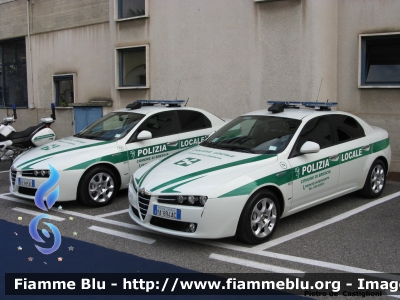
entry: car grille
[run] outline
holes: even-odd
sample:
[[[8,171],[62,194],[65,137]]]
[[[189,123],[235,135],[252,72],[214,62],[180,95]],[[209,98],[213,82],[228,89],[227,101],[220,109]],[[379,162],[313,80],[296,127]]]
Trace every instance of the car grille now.
[[[140,215],[142,220],[144,220],[145,217],[148,209],[151,196],[143,193],[138,193],[138,200]]]
[[[35,196],[35,194],[37,190],[37,189],[28,188],[24,187],[19,187],[18,192],[21,194],[23,194],[31,196]]]
[[[12,185],[14,186],[15,185],[16,175],[17,171],[13,171],[12,169],[11,173],[11,177]]]

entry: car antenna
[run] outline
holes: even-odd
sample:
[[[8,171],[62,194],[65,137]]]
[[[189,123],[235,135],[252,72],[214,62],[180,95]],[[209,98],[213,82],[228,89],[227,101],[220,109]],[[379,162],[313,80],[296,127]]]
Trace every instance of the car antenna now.
[[[176,95],[176,99],[174,100],[177,100],[177,98],[179,90],[181,80],[180,79],[178,86],[177,92]]]
[[[186,107],[187,104],[189,100],[189,96],[184,106]]]
[[[322,76],[321,81],[318,94],[317,97],[317,101],[315,102],[318,102],[320,91],[323,79],[323,78]]]

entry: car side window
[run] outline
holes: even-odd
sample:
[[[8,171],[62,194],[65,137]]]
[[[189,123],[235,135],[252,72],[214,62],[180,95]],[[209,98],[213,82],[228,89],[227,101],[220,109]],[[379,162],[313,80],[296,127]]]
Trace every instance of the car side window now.
[[[212,127],[211,126],[211,122],[210,121],[206,116],[199,112],[190,110],[179,110],[177,111],[181,129],[181,132],[185,132],[203,129]]]
[[[310,141],[317,143],[321,149],[329,147],[334,145],[334,140],[331,125],[327,116],[321,116],[323,117],[318,117],[308,121],[306,125],[303,128],[296,142],[294,150],[292,153],[292,156],[296,156],[300,153],[300,149],[305,142]]]
[[[139,133],[144,130],[151,132],[152,138],[156,138],[170,135],[178,133],[176,116],[176,112],[171,110],[172,111],[163,112],[149,116],[139,127],[128,142],[133,142],[136,138]]]
[[[336,132],[338,138],[338,142],[341,143],[359,138],[364,137],[365,133],[361,125],[352,117],[344,115],[331,115],[330,117],[332,121],[334,127],[334,131]]]

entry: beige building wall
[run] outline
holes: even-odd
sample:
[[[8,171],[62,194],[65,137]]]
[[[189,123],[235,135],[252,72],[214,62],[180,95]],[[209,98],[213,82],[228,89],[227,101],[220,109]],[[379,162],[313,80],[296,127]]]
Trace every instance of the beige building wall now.
[[[33,35],[31,42],[33,62],[33,97],[30,97],[30,104],[33,104],[35,108],[49,108],[51,103],[55,101],[53,78],[54,75],[67,74],[75,74],[74,82],[75,102],[82,103],[97,99],[111,99],[109,82],[110,78],[109,47],[109,26],[107,22],[101,24],[86,26],[46,33]],[[71,120],[64,125],[59,118],[54,125],[56,133],[59,137],[71,135],[74,131],[74,125],[72,113],[73,107],[57,109],[57,116],[69,112]]]
[[[353,113],[366,120],[369,124],[381,127],[389,131],[392,153],[392,161],[391,170],[400,172],[400,88],[358,88],[359,62],[360,58],[359,49],[359,34],[370,34],[400,32],[400,23],[399,19],[400,5],[400,1],[394,0],[342,0],[338,2],[338,37],[337,72],[338,84],[337,91],[338,95],[339,109]]]
[[[50,116],[50,103],[55,101],[53,81],[53,75],[76,73],[76,79],[74,83],[75,93],[75,102],[87,102],[94,98],[110,98],[109,80],[110,76],[109,48],[109,0],[32,0],[29,6],[26,1],[12,1],[0,5],[0,40],[4,40],[17,37],[25,37],[26,44],[27,66],[28,100],[30,109],[18,109],[18,119],[15,125],[16,130],[21,130],[39,123],[41,117]],[[56,113],[57,121],[51,126],[59,138],[74,134],[73,108],[59,108]],[[8,108],[3,115],[11,115],[12,111]],[[29,28],[30,40],[28,34],[28,18],[30,26]],[[32,65],[30,60],[32,56]]]
[[[30,10],[33,76],[28,75],[29,100],[39,109],[21,110],[19,116],[27,115],[39,119],[53,98],[52,76],[56,74],[76,73],[76,102],[87,102],[94,98],[110,98],[115,102],[112,108],[104,108],[104,113],[123,107],[138,99],[189,99],[189,105],[206,109],[221,117],[232,118],[249,111],[267,108],[266,100],[303,101],[339,101],[339,109],[357,114],[372,124],[387,129],[390,133],[393,155],[392,171],[400,171],[400,139],[398,126],[400,89],[358,88],[359,64],[359,34],[400,32],[398,18],[400,0],[296,0],[266,1],[242,0],[147,0],[148,17],[119,21],[115,21],[117,0],[35,0]],[[118,88],[117,48],[148,45],[149,88]],[[13,1],[5,4],[0,4],[0,40],[14,37],[27,36],[26,1]],[[72,109],[59,109],[57,122],[53,127],[60,138],[73,133],[73,120]],[[16,128],[24,129],[20,122]],[[32,74],[28,63],[28,74]],[[7,5],[7,11],[1,9]]]
[[[28,5],[26,0],[11,0],[10,2],[0,3],[0,40],[28,35],[28,14],[30,21],[30,30],[31,34],[41,33],[94,24],[108,22],[109,10],[108,0],[30,0],[31,5]]]
[[[337,8],[337,1],[304,1],[294,0],[270,2],[261,2],[234,0],[170,1],[149,0],[149,18],[139,19],[120,22],[110,22],[111,32],[115,34],[113,42],[115,48],[148,44],[150,48],[150,88],[146,91],[134,89],[121,91],[115,95],[123,104],[144,95],[149,99],[175,99],[177,93],[179,99],[190,99],[189,104],[207,109],[220,116],[233,118],[240,114],[253,110],[265,108],[267,100],[283,100],[300,101],[317,99],[335,101],[336,95],[337,14],[332,14]],[[111,5],[111,11],[116,5]]]

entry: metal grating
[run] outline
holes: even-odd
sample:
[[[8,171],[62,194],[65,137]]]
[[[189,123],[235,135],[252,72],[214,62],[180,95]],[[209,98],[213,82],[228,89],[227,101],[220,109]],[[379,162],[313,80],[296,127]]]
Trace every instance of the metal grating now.
[[[138,200],[140,216],[143,221],[145,217],[148,209],[151,196],[144,193],[138,193]]]
[[[16,175],[17,171],[10,171],[11,175],[11,179],[13,187],[15,185]]]

